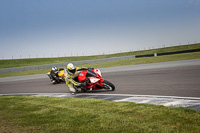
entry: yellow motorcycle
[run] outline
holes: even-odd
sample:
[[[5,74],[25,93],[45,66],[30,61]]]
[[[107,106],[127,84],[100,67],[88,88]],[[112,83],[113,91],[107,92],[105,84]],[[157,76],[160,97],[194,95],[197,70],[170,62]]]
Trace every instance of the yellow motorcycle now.
[[[52,73],[51,71],[47,73],[47,74],[50,79],[53,85],[54,84],[62,82],[65,82],[64,75],[64,68],[62,68],[58,69],[59,70],[55,73]]]

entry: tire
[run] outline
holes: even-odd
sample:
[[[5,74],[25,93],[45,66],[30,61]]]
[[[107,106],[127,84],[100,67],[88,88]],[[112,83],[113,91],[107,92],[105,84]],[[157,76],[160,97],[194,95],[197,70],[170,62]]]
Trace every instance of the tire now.
[[[115,90],[115,86],[110,82],[106,80],[105,80],[102,82],[103,86],[104,89],[114,91]]]

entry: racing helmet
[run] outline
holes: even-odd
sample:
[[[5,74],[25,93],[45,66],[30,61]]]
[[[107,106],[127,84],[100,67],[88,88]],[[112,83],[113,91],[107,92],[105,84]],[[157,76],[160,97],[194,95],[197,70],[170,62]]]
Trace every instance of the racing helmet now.
[[[52,67],[53,72],[54,71],[57,71],[58,70],[57,67]]]
[[[67,66],[67,69],[68,73],[73,74],[75,73],[76,69],[76,67],[71,63],[70,62]]]

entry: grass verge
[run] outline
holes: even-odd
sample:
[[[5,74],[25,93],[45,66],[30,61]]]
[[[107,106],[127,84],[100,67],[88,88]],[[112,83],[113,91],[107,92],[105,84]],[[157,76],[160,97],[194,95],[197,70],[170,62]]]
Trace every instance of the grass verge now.
[[[169,52],[179,51],[186,50],[196,49],[200,48],[200,44],[191,44],[189,45],[185,45],[177,46],[162,48],[147,50],[137,51],[121,53],[111,54],[105,55],[87,56],[68,57],[52,58],[43,58],[25,59],[18,59],[0,60],[0,69],[7,68],[20,67],[27,66],[31,66],[49,64],[60,63],[77,61],[90,60],[100,59],[105,58],[117,57],[135,55],[141,55],[158,53]]]
[[[95,99],[85,99],[65,98],[43,97],[17,97],[5,96],[0,98],[0,132],[68,132],[188,132],[199,133],[200,129],[200,111],[196,112],[196,111],[179,107],[180,108],[173,108],[161,106],[142,104],[137,104],[130,102],[117,102]]]
[[[169,55],[153,57],[136,58],[123,60],[110,61],[110,62],[95,63],[79,65],[80,66],[85,66],[97,68],[110,67],[120,66],[131,65],[143,64],[154,63],[164,62],[173,61],[182,60],[195,59],[200,58],[200,52],[196,52],[194,53],[189,53],[181,54]]]
[[[123,60],[119,60],[106,62],[96,63],[87,64],[77,65],[79,66],[92,67],[96,68],[111,67],[118,66],[131,65],[142,64],[153,63],[162,62],[173,61],[180,60],[195,59],[200,58],[200,52],[196,52],[192,53],[178,54],[173,55],[169,55],[153,57],[137,58]],[[40,74],[47,73],[50,69],[50,68],[48,69],[44,69],[36,70],[26,71],[11,73],[0,74],[0,77],[19,76],[25,75]],[[66,67],[65,65],[64,67]]]

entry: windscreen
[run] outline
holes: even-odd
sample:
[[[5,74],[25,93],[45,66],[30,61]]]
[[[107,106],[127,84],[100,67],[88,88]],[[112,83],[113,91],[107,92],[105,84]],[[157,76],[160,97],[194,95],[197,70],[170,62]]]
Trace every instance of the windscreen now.
[[[97,77],[97,74],[93,71],[90,69],[88,69],[88,71],[86,75],[86,77]]]

